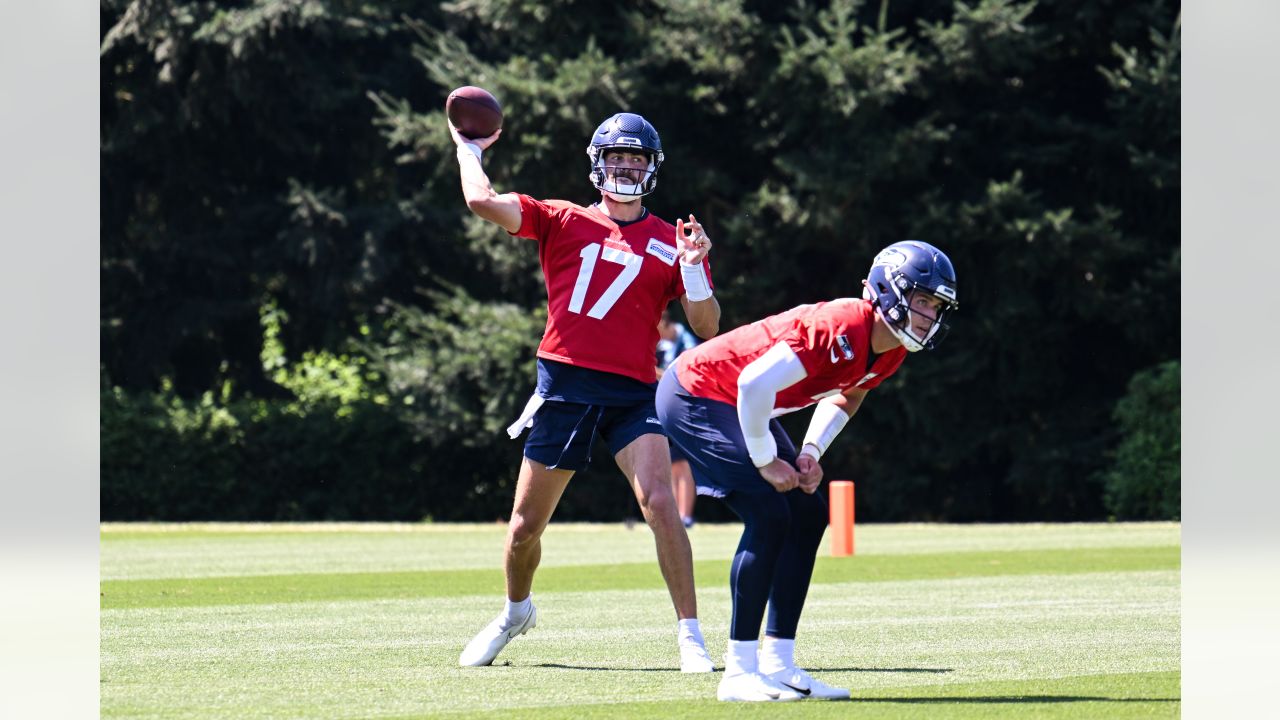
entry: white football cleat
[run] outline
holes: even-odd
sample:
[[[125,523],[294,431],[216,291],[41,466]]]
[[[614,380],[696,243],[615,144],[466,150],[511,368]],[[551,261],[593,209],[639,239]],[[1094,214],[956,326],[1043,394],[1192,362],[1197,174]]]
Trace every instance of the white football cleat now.
[[[683,640],[679,642],[680,660],[680,668],[682,673],[709,673],[714,671],[714,664],[704,645],[691,640],[687,641]]]
[[[792,667],[765,676],[770,680],[791,689],[806,698],[819,699],[848,699],[852,696],[849,690],[830,686],[814,678],[802,669]]]
[[[489,666],[503,648],[514,638],[525,633],[536,626],[536,608],[531,605],[529,613],[524,620],[507,627],[503,625],[503,618],[501,614],[473,638],[464,649],[459,658],[459,665],[465,667]]]
[[[780,684],[756,672],[727,674],[722,678],[717,691],[717,699],[721,701],[772,702],[801,700],[804,696],[795,690]]]

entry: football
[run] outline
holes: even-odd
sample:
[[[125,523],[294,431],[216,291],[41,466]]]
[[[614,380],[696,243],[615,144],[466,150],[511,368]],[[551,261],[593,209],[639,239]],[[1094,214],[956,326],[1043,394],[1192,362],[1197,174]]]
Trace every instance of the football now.
[[[449,120],[460,133],[469,139],[487,137],[497,131],[502,126],[503,116],[501,106],[495,97],[485,89],[474,86],[463,86],[452,91],[448,97],[445,108]]]

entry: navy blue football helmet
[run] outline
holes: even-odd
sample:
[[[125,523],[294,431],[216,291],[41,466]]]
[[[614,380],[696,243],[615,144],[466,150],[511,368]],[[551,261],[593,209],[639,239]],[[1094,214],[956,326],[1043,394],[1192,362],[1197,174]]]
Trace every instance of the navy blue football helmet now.
[[[590,178],[592,184],[613,199],[622,202],[628,202],[650,193],[655,189],[657,172],[664,159],[660,138],[655,128],[640,115],[632,113],[617,113],[600,124],[593,135],[586,151],[592,163]],[[650,158],[648,168],[639,183],[618,182],[609,178],[604,165],[605,150],[622,149],[645,154]]]
[[[908,351],[931,350],[941,341],[948,329],[945,319],[957,307],[956,274],[951,262],[945,253],[928,243],[914,239],[895,243],[882,250],[874,259],[864,285],[863,297],[876,305],[889,328]],[[927,293],[943,301],[927,330],[923,334],[912,322],[912,313],[927,317],[909,306],[914,291]]]

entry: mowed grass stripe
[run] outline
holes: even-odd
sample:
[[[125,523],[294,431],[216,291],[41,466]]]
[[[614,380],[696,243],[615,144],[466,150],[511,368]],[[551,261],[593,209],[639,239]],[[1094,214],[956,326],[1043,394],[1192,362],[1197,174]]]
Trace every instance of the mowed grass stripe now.
[[[503,576],[497,567],[485,570],[451,570],[419,572],[337,573],[130,580],[109,580],[101,583],[101,608],[114,609],[409,598],[502,594]],[[1175,546],[993,552],[977,552],[871,556],[848,558],[819,557],[815,568],[814,583],[865,582],[1040,574],[1060,574],[1180,569],[1180,548]],[[541,592],[647,589],[663,587],[656,562],[549,567],[539,570],[535,589]],[[695,562],[696,581],[701,585],[722,585],[728,581],[728,560]]]
[[[320,573],[429,572],[444,570],[485,570],[497,567],[507,532],[506,524],[469,525],[375,526],[349,531],[344,523],[333,527],[228,524],[215,526],[182,525],[103,527],[100,572],[101,581]],[[868,524],[857,529],[860,555],[1030,551],[1099,548],[1180,546],[1180,527],[1175,523],[1039,524],[938,526]],[[654,537],[646,526],[557,523],[542,537],[543,567],[654,562]],[[698,523],[689,533],[695,562],[732,558],[742,530],[741,524]],[[818,554],[828,556],[831,549],[825,540]]]
[[[809,701],[781,704],[718,703],[714,701],[648,702],[523,707],[518,714],[523,720],[535,720],[570,717],[580,720],[639,717],[724,718],[878,718],[937,720],[942,718],[983,719],[998,716],[1049,718],[1178,718],[1181,714],[1180,672],[1148,672],[941,685],[909,686],[857,691],[850,701]],[[402,716],[395,720],[429,717],[446,718],[509,718],[510,708],[491,711],[465,711]]]

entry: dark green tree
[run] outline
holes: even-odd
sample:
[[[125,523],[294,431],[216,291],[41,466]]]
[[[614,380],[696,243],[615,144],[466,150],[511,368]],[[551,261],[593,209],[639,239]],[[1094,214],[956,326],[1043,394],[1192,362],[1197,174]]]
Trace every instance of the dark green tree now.
[[[801,303],[857,294],[872,255],[890,242],[917,237],[946,249],[958,268],[962,308],[938,352],[916,354],[867,404],[824,461],[829,476],[859,479],[860,508],[868,519],[1084,519],[1105,517],[1104,470],[1130,428],[1116,427],[1112,412],[1135,373],[1179,356],[1180,9],[1167,0],[1077,2],[873,0],[640,0],[636,2],[481,0],[438,4],[288,0],[225,3],[103,0],[102,9],[102,354],[107,386],[137,394],[156,392],[168,378],[174,396],[193,403],[212,387],[286,404],[325,393],[306,358],[346,356],[372,389],[364,402],[396,419],[412,436],[400,466],[439,467],[477,502],[502,496],[520,449],[499,431],[529,391],[544,294],[534,246],[468,215],[441,106],[450,88],[472,83],[493,90],[505,107],[504,135],[484,159],[497,190],[591,202],[584,145],[598,121],[621,108],[645,114],[662,133],[668,157],[649,207],[667,219],[695,212],[717,241],[712,262],[726,330]],[[622,485],[565,498],[564,517],[614,517],[629,507]],[[290,352],[269,369],[262,361],[264,307],[288,314],[277,338]],[[454,518],[478,511],[458,498],[426,500],[419,514]],[[786,422],[801,433],[806,414]]]

